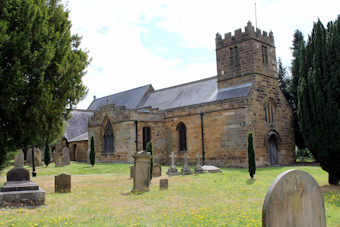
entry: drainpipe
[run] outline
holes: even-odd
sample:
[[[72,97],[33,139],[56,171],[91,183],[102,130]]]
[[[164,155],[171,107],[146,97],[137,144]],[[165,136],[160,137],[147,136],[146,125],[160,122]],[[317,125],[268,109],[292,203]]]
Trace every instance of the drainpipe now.
[[[32,165],[32,170],[33,168],[32,172],[32,176],[35,177],[36,177],[36,173],[35,162],[34,150],[34,146],[32,143],[32,161],[31,159]]]
[[[138,152],[138,122],[136,119],[135,124],[135,131],[136,141],[135,139],[136,147],[136,152]]]
[[[203,166],[205,161],[205,157],[204,142],[204,135],[203,120],[203,114],[205,113],[200,113],[201,121],[201,136],[202,140],[201,138],[202,142],[202,164]]]

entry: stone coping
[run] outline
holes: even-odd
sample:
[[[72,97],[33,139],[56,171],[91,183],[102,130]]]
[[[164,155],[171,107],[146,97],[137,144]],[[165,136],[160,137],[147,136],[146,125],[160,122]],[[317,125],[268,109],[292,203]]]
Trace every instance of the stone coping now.
[[[35,183],[31,181],[8,181],[10,182],[6,182],[4,186],[2,187],[1,191],[3,192],[16,191],[39,190],[39,186]]]

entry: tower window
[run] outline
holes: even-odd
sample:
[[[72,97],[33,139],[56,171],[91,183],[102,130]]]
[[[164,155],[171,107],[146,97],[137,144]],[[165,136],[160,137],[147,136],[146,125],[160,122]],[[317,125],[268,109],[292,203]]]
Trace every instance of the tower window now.
[[[233,48],[230,48],[229,53],[230,65],[234,65],[233,51]]]
[[[265,120],[266,122],[270,123],[274,123],[275,117],[275,113],[276,107],[274,102],[270,97],[264,104]]]
[[[229,61],[231,66],[234,65],[236,66],[239,65],[239,51],[237,46],[233,47],[235,48],[230,48],[229,51]]]
[[[262,45],[262,63],[267,64],[268,64],[268,57],[267,46]]]

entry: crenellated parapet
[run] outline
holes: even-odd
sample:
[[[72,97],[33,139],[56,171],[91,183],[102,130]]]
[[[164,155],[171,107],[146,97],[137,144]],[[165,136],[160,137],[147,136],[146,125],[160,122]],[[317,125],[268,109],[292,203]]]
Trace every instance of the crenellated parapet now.
[[[215,41],[216,43],[216,49],[218,49],[233,45],[246,40],[250,39],[254,39],[270,46],[274,46],[274,39],[273,34],[270,30],[269,35],[266,31],[262,31],[256,27],[256,31],[249,20],[249,22],[242,33],[242,29],[238,29],[234,31],[234,35],[232,36],[231,32],[225,34],[223,40],[222,37],[218,32],[216,35]]]

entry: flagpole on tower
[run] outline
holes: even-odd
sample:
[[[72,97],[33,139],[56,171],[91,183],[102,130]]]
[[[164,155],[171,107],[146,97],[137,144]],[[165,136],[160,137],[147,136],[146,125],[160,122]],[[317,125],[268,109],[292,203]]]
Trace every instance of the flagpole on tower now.
[[[257,14],[256,5],[256,1],[255,4],[255,31],[257,27]]]

